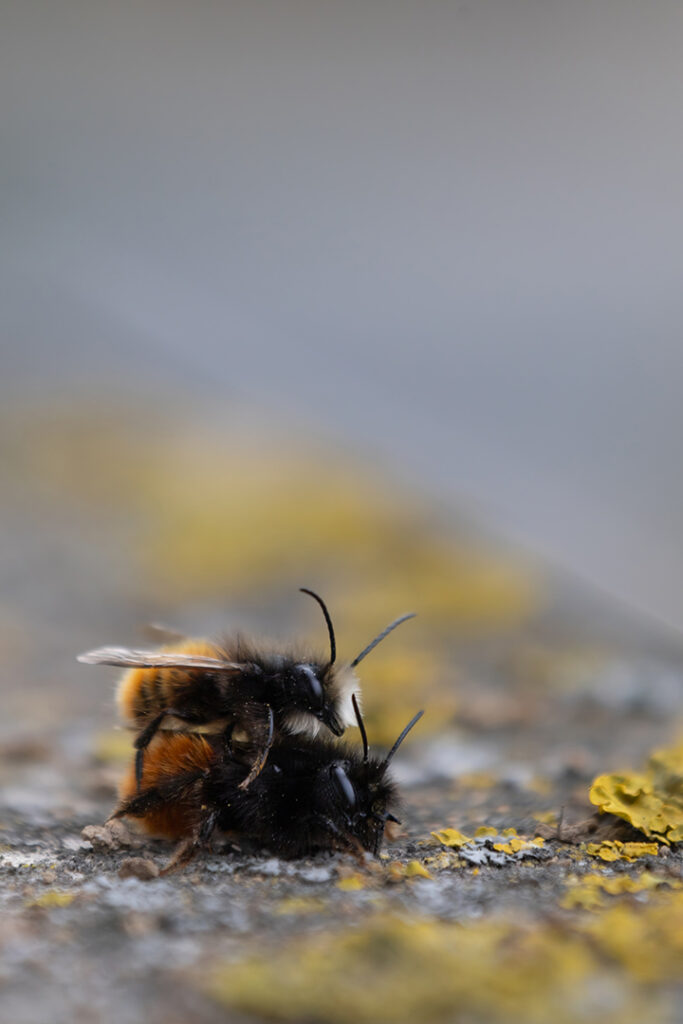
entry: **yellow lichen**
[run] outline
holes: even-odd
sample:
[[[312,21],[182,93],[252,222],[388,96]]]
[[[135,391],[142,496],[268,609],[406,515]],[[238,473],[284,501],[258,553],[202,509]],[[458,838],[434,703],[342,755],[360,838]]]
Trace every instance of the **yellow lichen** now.
[[[338,449],[239,409],[218,424],[172,409],[167,416],[148,403],[134,406],[71,401],[60,404],[4,408],[0,436],[13,436],[6,472],[44,499],[77,509],[84,522],[89,517],[117,543],[122,540],[139,588],[153,600],[240,596],[292,588],[292,581],[330,581],[334,586],[336,613],[351,642],[373,621],[381,626],[392,613],[416,607],[433,627],[453,630],[503,628],[526,620],[542,600],[540,576],[523,560],[489,548],[437,518],[429,504]]]
[[[473,772],[469,773],[464,773],[458,776],[456,783],[458,789],[488,789],[496,785],[498,779],[492,773],[486,772]]]
[[[670,980],[680,981],[683,969],[683,892],[676,892],[645,906],[634,909],[625,905],[618,905],[597,916],[586,928],[586,934],[598,943],[600,948],[624,968],[634,978],[645,983],[664,982]]]
[[[591,843],[585,844],[585,849],[589,856],[598,857],[604,861],[609,862],[620,860],[631,862],[642,856],[651,855],[658,856],[659,848],[656,843],[642,843],[614,841],[604,841],[600,843]]]
[[[533,819],[539,823],[552,825],[557,824],[557,813],[554,811],[544,811],[542,812],[537,812],[532,815]]]
[[[572,876],[568,879],[569,888],[560,905],[566,909],[575,909],[598,910],[607,904],[606,897],[627,894],[634,894],[656,890],[662,886],[673,888],[681,888],[681,882],[659,877],[646,870],[636,877],[625,874],[613,876],[595,873],[579,878]]]
[[[341,879],[336,883],[336,887],[341,890],[347,892],[353,892],[363,890],[366,886],[368,880],[361,875],[356,873]]]
[[[513,854],[527,850],[533,847],[539,847],[544,845],[544,839],[540,837],[529,840],[513,836],[507,843],[493,843],[493,849],[497,851]]]
[[[405,864],[399,861],[394,861],[389,864],[386,877],[387,881],[394,883],[408,879],[418,877],[429,879],[433,877],[424,863],[416,860],[413,860]]]
[[[492,847],[494,851],[506,853],[510,855],[544,845],[544,838],[536,837],[532,840],[518,836],[516,829],[512,828],[497,830],[490,826],[480,826],[475,832],[475,838],[484,839],[503,838],[507,841],[493,842]],[[473,837],[468,837],[454,828],[446,828],[430,834],[446,847],[458,849],[474,843]]]
[[[683,841],[683,743],[673,748],[657,752],[651,756],[644,772],[625,774],[604,774],[595,779],[590,790],[590,800],[604,813],[611,813],[625,820],[648,837],[667,843]]]
[[[404,873],[406,878],[420,877],[430,879],[432,879],[432,876],[425,866],[417,860],[411,860],[405,867]]]
[[[56,890],[48,890],[48,891],[33,899],[26,905],[30,907],[51,908],[59,908],[69,906],[75,898],[75,894],[68,892]]]
[[[372,654],[373,685],[367,687],[368,730],[373,744],[391,744],[409,717],[421,706],[429,710],[419,728],[421,737],[451,724],[457,709],[452,649],[458,637],[510,628],[526,622],[544,601],[542,579],[524,561],[492,548],[437,517],[428,502],[339,450],[237,411],[217,428],[174,410],[167,419],[148,405],[137,410],[71,402],[59,407],[37,407],[21,413],[2,411],[7,433],[21,438],[10,471],[21,473],[22,487],[45,503],[77,515],[87,541],[89,523],[106,535],[119,565],[117,588],[122,604],[150,608],[171,620],[193,600],[241,611],[227,626],[248,628],[255,616],[249,607],[276,609],[284,630],[275,642],[281,648],[284,636],[299,635],[303,651],[325,651],[319,616],[293,595],[300,582],[319,587],[329,602],[339,640],[340,657],[352,658],[395,614],[416,609],[420,617]]]
[[[439,871],[459,865],[459,862],[455,854],[450,852],[447,848],[433,855],[425,857],[423,862],[429,870]]]
[[[667,1004],[658,991],[640,986],[639,981],[678,979],[683,926],[674,940],[674,948],[656,962],[660,944],[667,941],[679,919],[677,910],[671,923],[663,909],[637,923],[624,916],[622,934],[630,935],[631,947],[611,931],[622,922],[611,917],[609,927],[602,927],[592,918],[573,927],[496,919],[454,924],[422,919],[409,921],[381,916],[360,927],[311,936],[214,970],[208,985],[213,996],[228,1009],[283,1021],[315,1020],[329,1024],[369,1024],[379,1020],[398,1024],[416,1021],[439,1022],[457,1020],[499,1022],[520,1019],[530,1024],[576,1024],[578,1020],[592,1024],[632,1024],[659,1020]],[[633,966],[640,954],[646,966]]]
[[[442,729],[453,721],[457,708],[457,699],[451,670],[434,650],[409,644],[405,634],[399,632],[391,644],[379,647],[373,655],[372,669],[372,687],[364,690],[363,709],[367,730],[374,743],[390,745],[418,708],[426,706],[428,713],[420,727],[421,733]],[[351,642],[353,649],[363,647],[368,637],[368,625],[366,621],[362,629],[357,631],[357,639]],[[391,701],[386,700],[391,693]]]
[[[121,763],[129,761],[133,750],[131,733],[120,729],[112,729],[96,734],[93,745],[93,755],[97,760],[106,764],[111,763]]]
[[[439,842],[448,847],[458,848],[472,841],[470,837],[466,836],[457,830],[452,828],[445,828],[431,833]],[[494,829],[494,834],[496,834]]]

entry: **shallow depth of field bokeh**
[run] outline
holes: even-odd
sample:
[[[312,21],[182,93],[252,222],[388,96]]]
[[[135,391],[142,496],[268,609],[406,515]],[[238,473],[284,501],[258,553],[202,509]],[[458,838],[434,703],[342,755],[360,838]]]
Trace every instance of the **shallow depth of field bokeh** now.
[[[187,1005],[210,1021],[225,1008],[267,1019],[374,1020],[449,1020],[456,1004],[468,1020],[503,1020],[512,1012],[534,1021],[615,1020],[670,1020],[680,969],[680,856],[674,852],[683,832],[680,682],[675,656],[646,630],[477,531],[475,522],[436,504],[363,454],[244,406],[171,409],[122,394],[115,399],[7,405],[2,414],[1,465],[8,496],[3,560],[16,585],[1,607],[7,716],[2,725],[6,899],[22,929],[17,979],[32,976],[20,953],[38,926],[46,956],[56,932],[109,927],[101,916],[117,887],[124,941],[116,943],[114,977],[129,970],[133,949],[150,995],[157,991],[159,969],[148,967],[162,918],[144,893],[183,893],[184,907],[174,916],[178,939],[193,933],[208,899],[213,912],[203,925],[212,952],[190,954],[180,976],[164,968],[164,984],[182,985]],[[239,629],[275,645],[325,651],[326,632],[317,608],[297,591],[302,584],[321,591],[329,603],[343,656],[352,657],[391,617],[408,610],[419,613],[363,663],[364,708],[372,744],[385,747],[419,706],[427,711],[397,766],[405,797],[403,833],[374,866],[307,861],[299,874],[276,861],[214,853],[215,874],[180,873],[173,881],[116,881],[117,856],[78,838],[82,825],[102,821],[114,801],[116,784],[131,757],[131,735],[118,727],[112,705],[116,670],[76,664],[75,653],[103,643],[150,645],[152,623],[208,637]],[[104,999],[98,955],[83,949],[90,993]],[[39,1014],[54,997],[47,982],[30,1003]],[[234,925],[221,924],[220,909],[229,900]],[[164,844],[151,846],[152,858],[169,856]],[[278,926],[263,933],[263,914]],[[646,763],[652,748],[670,746]]]
[[[416,705],[433,704],[426,728],[436,732],[453,722],[458,669],[450,654],[484,636],[504,637],[526,625],[544,604],[542,576],[521,557],[476,537],[473,523],[462,526],[411,488],[331,442],[314,441],[294,429],[238,408],[211,419],[119,399],[121,404],[69,403],[8,409],[4,416],[3,467],[15,533],[10,548],[23,544],[37,561],[32,574],[24,572],[14,599],[8,631],[19,654],[29,645],[44,664],[41,673],[55,702],[65,695],[79,694],[76,710],[98,714],[110,671],[88,680],[88,697],[82,696],[84,670],[61,659],[80,644],[141,642],[146,624],[161,621],[186,632],[210,635],[240,629],[279,643],[324,649],[326,633],[319,615],[297,592],[300,586],[316,587],[328,600],[344,655],[351,658],[395,615],[416,610],[420,617],[376,651],[365,705],[373,737],[385,743]],[[55,616],[66,615],[63,637],[55,637]],[[37,705],[38,697],[21,686],[20,700]],[[41,564],[35,548],[52,548]]]
[[[518,0],[481,3],[203,2],[40,0],[3,10],[0,56],[2,247],[0,254],[0,912],[0,1017],[22,1024],[161,1024],[275,1021],[587,1024],[683,1023],[683,575],[681,259],[683,12],[674,2],[535,5]],[[324,653],[328,635],[319,609],[299,588],[320,592],[334,619],[340,657],[350,659],[396,615],[417,612],[359,666],[370,744],[384,750],[419,707],[426,712],[392,764],[402,793],[401,819],[376,861],[319,853],[292,863],[222,838],[181,872],[161,877],[171,844],[102,827],[131,758],[133,736],[115,720],[116,669],[76,663],[77,653],[106,644],[146,647],[159,641],[155,623],[194,637],[244,632],[266,644]]]

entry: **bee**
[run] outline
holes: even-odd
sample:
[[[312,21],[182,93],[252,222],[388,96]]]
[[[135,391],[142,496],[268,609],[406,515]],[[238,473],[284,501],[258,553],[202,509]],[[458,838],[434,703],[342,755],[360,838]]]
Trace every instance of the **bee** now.
[[[361,858],[365,850],[378,855],[387,821],[400,823],[393,813],[399,797],[388,767],[402,742],[424,713],[420,710],[401,732],[385,758],[370,756],[364,722],[354,693],[351,700],[364,752],[330,740],[312,736],[279,737],[272,743],[269,760],[248,790],[242,785],[249,767],[235,758],[223,737],[173,733],[158,735],[144,763],[142,786],[138,791],[134,768],[120,789],[120,801],[111,818],[131,817],[139,820],[144,831],[153,835],[180,841],[163,874],[187,863],[200,848],[207,846],[216,828],[250,841],[285,858],[295,858],[321,850],[350,852]]]
[[[320,605],[327,627],[330,647],[329,661],[313,658],[302,660],[291,654],[264,652],[240,638],[218,644],[203,640],[186,640],[155,652],[106,647],[80,655],[77,660],[89,664],[105,664],[128,668],[118,684],[116,700],[124,724],[137,731],[135,769],[138,786],[142,784],[145,751],[159,730],[226,735],[230,744],[255,750],[249,773],[241,781],[241,788],[246,790],[264,768],[272,744],[281,736],[302,734],[315,738],[323,727],[340,737],[347,726],[356,724],[350,696],[361,689],[354,669],[388,634],[414,614],[403,615],[392,622],[348,664],[336,664],[336,636],[328,609],[320,596],[306,588],[300,588]]]

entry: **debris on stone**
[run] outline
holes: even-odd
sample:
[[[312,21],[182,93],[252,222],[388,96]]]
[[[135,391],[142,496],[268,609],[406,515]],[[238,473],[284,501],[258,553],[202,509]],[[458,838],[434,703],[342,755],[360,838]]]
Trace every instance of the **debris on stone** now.
[[[119,819],[113,819],[100,826],[96,825],[86,826],[81,833],[82,838],[91,843],[94,850],[104,852],[113,852],[125,848],[138,848],[145,844],[144,836],[132,831],[125,822]]]
[[[133,877],[143,881],[147,881],[159,877],[160,870],[157,864],[152,860],[148,858],[136,857],[131,857],[123,860],[119,868],[118,874],[119,878],[124,879]]]

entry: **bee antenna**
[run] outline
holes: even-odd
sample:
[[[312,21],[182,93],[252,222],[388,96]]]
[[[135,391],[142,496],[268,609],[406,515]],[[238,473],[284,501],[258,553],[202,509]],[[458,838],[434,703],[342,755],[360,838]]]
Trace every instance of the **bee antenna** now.
[[[351,663],[351,668],[355,667],[383,640],[398,626],[404,622],[414,617],[417,613],[408,613],[398,618],[392,622],[377,636],[371,641]]]
[[[367,765],[368,759],[368,742],[365,728],[355,693],[353,693],[351,698],[358,726],[361,736],[363,747],[363,760]]]
[[[421,718],[424,714],[424,710],[420,710],[402,731],[394,743],[385,760],[385,764],[389,763],[408,734]]]
[[[312,597],[320,606],[322,610],[328,630],[330,642],[330,658],[329,665],[331,666],[336,661],[336,644],[333,626],[329,612],[324,602],[320,596],[311,590],[306,588],[299,588],[301,592],[305,593]]]

